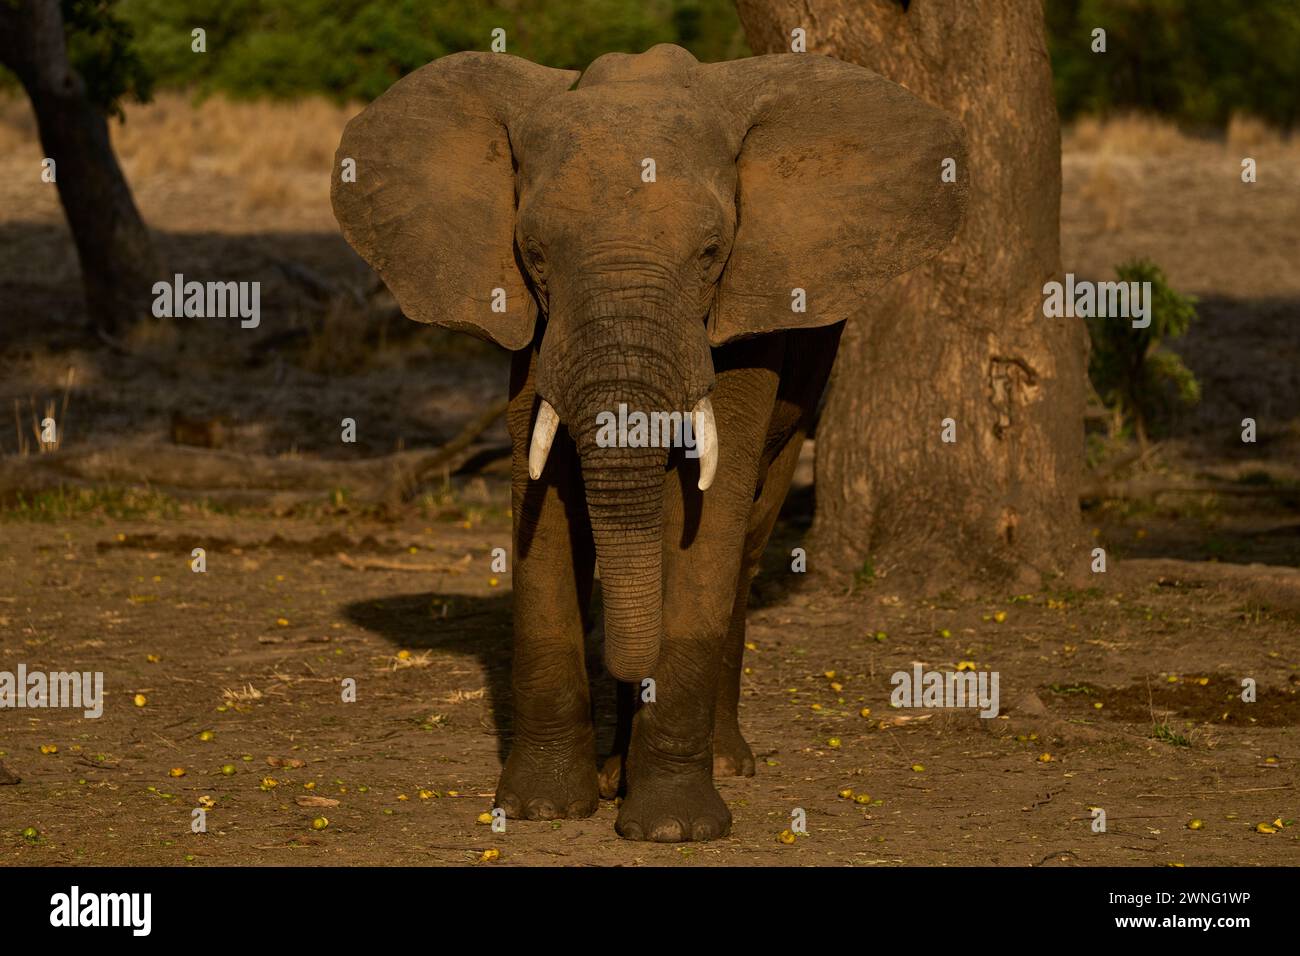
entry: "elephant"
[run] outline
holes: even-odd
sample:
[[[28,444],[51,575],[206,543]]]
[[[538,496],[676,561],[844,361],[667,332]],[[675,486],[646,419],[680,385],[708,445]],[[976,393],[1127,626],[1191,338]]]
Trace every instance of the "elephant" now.
[[[346,241],[377,271],[409,319],[473,333],[512,352],[507,420],[512,446],[514,736],[494,801],[508,818],[542,820],[590,816],[601,798],[623,793],[614,829],[623,838],[664,842],[702,841],[728,835],[732,819],[713,775],[753,775],[756,764],[737,715],[748,592],[830,372],[842,328],[875,289],[937,253],[955,234],[966,202],[965,176],[943,176],[943,167],[964,169],[963,130],[953,118],[870,71],[828,57],[798,52],[703,64],[681,47],[664,44],[640,54],[606,53],[581,72],[549,68],[503,53],[462,52],[440,58],[399,80],[347,124],[336,155],[331,201]],[[605,667],[622,685],[615,755],[598,765],[584,646],[597,573],[603,610]],[[597,422],[621,406],[656,413],[682,412],[685,424],[676,443],[602,442]]]

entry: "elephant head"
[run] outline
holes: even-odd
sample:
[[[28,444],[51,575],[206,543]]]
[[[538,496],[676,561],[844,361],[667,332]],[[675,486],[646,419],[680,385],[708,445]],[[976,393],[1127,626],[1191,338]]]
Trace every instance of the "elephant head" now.
[[[403,78],[348,124],[335,160],[355,162],[355,182],[334,178],[332,204],[347,240],[380,274],[409,318],[470,332],[514,351],[540,342],[535,378],[538,400],[529,462],[531,478],[540,478],[557,428],[566,427],[579,452],[604,599],[607,667],[618,679],[639,680],[656,664],[662,629],[662,525],[665,467],[692,467],[661,448],[610,448],[597,439],[597,415],[620,406],[647,411],[692,411],[699,447],[699,489],[726,478],[727,450],[716,434],[709,396],[715,380],[711,349],[735,339],[771,331],[831,325],[851,317],[876,288],[939,251],[955,233],[964,206],[965,180],[941,181],[946,158],[964,170],[961,130],[952,118],[870,71],[816,54],[788,54],[701,65],[684,49],[662,44],[641,55],[610,54],[597,59],[581,77],[503,54],[461,53],[442,58]]]

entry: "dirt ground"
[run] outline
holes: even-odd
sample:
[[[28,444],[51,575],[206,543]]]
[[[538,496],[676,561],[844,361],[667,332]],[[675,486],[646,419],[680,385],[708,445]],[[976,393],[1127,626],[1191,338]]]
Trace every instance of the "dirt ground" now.
[[[922,602],[892,596],[883,582],[853,596],[790,592],[753,611],[741,722],[760,762],[757,776],[718,783],[735,817],[730,838],[679,847],[629,843],[614,836],[612,802],[587,821],[510,822],[504,834],[475,822],[490,806],[509,731],[510,580],[490,573],[490,549],[508,538],[508,524],[497,516],[477,524],[199,517],[182,521],[123,520],[4,525],[0,611],[7,654],[35,669],[101,670],[107,675],[103,718],[56,710],[6,712],[3,761],[23,782],[0,788],[0,858],[14,864],[474,864],[488,848],[500,850],[500,864],[996,864],[1019,865],[1287,864],[1297,861],[1296,726],[1300,719],[1300,572],[1137,558],[1096,590]],[[1003,718],[890,709],[888,674],[913,666],[955,667],[964,659],[1000,673]],[[597,720],[606,747],[613,729],[612,686],[597,676]],[[357,568],[370,560],[450,568],[442,573]],[[796,807],[806,811],[809,835],[779,843]],[[207,834],[190,833],[191,811],[211,799]],[[191,548],[207,548],[207,572],[189,571]],[[1244,676],[1258,682],[1257,703],[1239,701]],[[1106,810],[1107,832],[1092,832],[1093,806]],[[298,805],[305,796],[339,801],[326,809]],[[341,701],[346,678],[356,680],[356,702]],[[838,795],[845,787],[871,798],[865,805]],[[1286,825],[1273,834],[1256,830],[1280,817]]]
[[[920,596],[892,591],[888,576],[849,592],[810,586],[781,560],[809,525],[809,474],[804,470],[755,589],[740,723],[760,763],[755,778],[718,781],[735,819],[731,836],[708,844],[662,846],[618,840],[613,802],[585,821],[509,822],[504,834],[476,821],[489,808],[510,733],[510,573],[492,571],[492,550],[510,542],[500,423],[397,510],[356,503],[346,489],[272,498],[111,483],[0,501],[0,669],[103,671],[106,703],[99,720],[65,710],[0,710],[0,863],[11,864],[1101,865],[1293,864],[1300,859],[1297,772],[1300,757],[1300,267],[1300,150],[1248,125],[1213,143],[1123,124],[1067,136],[1063,222],[1066,269],[1098,279],[1135,254],[1155,258],[1176,288],[1202,297],[1201,320],[1176,348],[1204,386],[1202,405],[1179,418],[1148,457],[1113,477],[1158,489],[1090,502],[1083,518],[1110,560],[1092,589]],[[211,322],[143,324],[110,344],[85,333],[74,255],[21,106],[0,103],[0,404],[17,422],[0,440],[6,463],[34,454],[29,418],[52,402],[63,424],[61,453],[116,448],[140,459],[179,440],[175,418],[218,425],[222,451],[291,459],[343,461],[445,443],[505,390],[505,358],[478,343],[401,320],[332,227],[323,173],[347,110],[164,102],[132,116],[117,142],[143,211],[177,272],[263,281],[263,327],[238,334]],[[998,671],[1002,716],[891,709],[889,676],[914,665]],[[589,638],[600,747],[612,739],[614,695]],[[1235,171],[1245,148],[1260,156],[1259,193],[1244,193]],[[1243,415],[1259,418],[1260,442],[1247,450],[1234,436]],[[807,835],[779,841],[798,808],[807,813]],[[341,417],[359,421],[358,443],[339,443]],[[207,833],[190,832],[194,809],[207,808]],[[275,132],[247,153],[250,126]],[[207,572],[190,571],[192,549],[205,548]],[[1094,465],[1119,452],[1094,440]],[[1256,702],[1239,699],[1245,678],[1257,684]],[[1106,832],[1094,832],[1094,807],[1105,811]]]

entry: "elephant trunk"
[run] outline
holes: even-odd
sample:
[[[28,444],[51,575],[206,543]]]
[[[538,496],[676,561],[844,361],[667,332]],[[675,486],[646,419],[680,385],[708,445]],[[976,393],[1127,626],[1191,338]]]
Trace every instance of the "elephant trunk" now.
[[[668,453],[663,449],[582,448],[580,443],[585,494],[600,576],[604,612],[606,668],[618,680],[638,682],[652,673],[658,659],[663,628],[662,575],[664,470]]]
[[[601,279],[598,270],[591,270],[583,283],[558,283],[539,357],[536,385],[541,398],[530,455],[530,473],[539,476],[552,438],[561,421],[575,443],[579,458],[604,607],[606,667],[616,679],[635,682],[651,675],[658,659],[663,631],[663,539],[665,471],[669,461],[669,442],[635,435],[635,427],[622,428],[637,415],[686,413],[709,394],[713,385],[712,359],[703,324],[680,321],[686,306],[677,294],[651,283],[626,285]],[[706,420],[713,441],[706,455],[710,479],[717,456],[711,409]]]

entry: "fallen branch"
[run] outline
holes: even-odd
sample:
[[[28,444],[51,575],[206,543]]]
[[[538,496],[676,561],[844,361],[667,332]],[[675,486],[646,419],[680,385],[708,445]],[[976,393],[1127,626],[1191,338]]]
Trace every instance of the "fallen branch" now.
[[[394,502],[406,499],[424,482],[449,465],[452,459],[466,449],[504,414],[508,405],[508,399],[501,399],[492,405],[479,416],[464,427],[458,435],[436,452],[421,459],[405,472],[399,470],[389,483],[385,497],[386,501]]]
[[[377,458],[347,461],[257,456],[216,449],[139,443],[78,451],[61,450],[54,454],[0,459],[0,501],[61,488],[91,488],[104,485],[147,486],[185,497],[197,496],[236,503],[256,503],[268,497],[293,504],[338,491],[355,501],[395,505],[410,496],[423,481],[484,449],[474,447],[475,440],[503,414],[507,403],[504,399],[484,411],[447,444],[435,450],[409,450]]]
[[[345,566],[358,570],[384,570],[429,573],[464,573],[473,557],[467,554],[457,562],[437,564],[415,564],[376,558],[355,559],[343,552],[337,552],[337,558]]]

